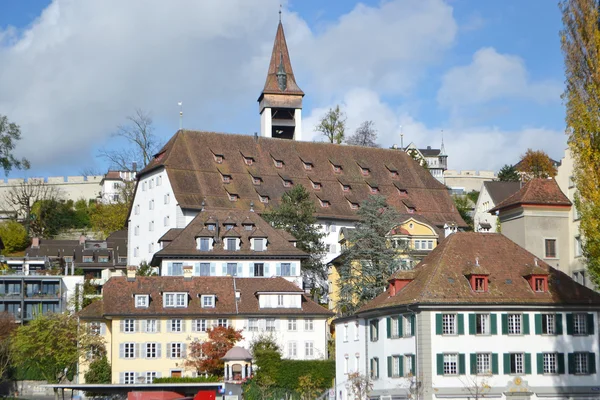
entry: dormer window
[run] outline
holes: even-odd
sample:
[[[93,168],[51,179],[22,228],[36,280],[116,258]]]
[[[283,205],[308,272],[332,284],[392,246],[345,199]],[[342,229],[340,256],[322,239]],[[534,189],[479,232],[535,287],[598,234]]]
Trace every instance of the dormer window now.
[[[481,293],[488,292],[488,276],[486,275],[471,275],[469,279],[472,290],[476,292]]]
[[[255,185],[260,185],[262,183],[262,179],[259,177],[252,177],[253,183]]]
[[[375,194],[379,193],[379,188],[377,186],[373,186],[369,185],[370,192],[371,194]]]
[[[253,250],[256,251],[265,251],[267,246],[266,247],[266,242],[267,242],[266,238],[254,238],[253,241]]]
[[[410,214],[412,214],[417,210],[413,207],[407,207],[407,212]]]
[[[283,182],[283,186],[286,187],[291,187],[292,185],[292,181],[288,180],[285,180],[284,178]]]
[[[206,224],[206,226],[207,230],[212,231],[214,231],[216,229],[216,225],[211,223],[212,224]]]
[[[367,176],[371,173],[370,172],[369,168],[367,168],[361,167],[361,173],[363,176]]]
[[[232,224],[227,223],[225,224],[224,224],[226,232],[227,231],[228,231],[234,228],[234,224]]]
[[[351,188],[351,186],[346,184],[342,184],[342,188],[343,192],[350,192]]]
[[[235,251],[239,249],[238,243],[238,239],[236,238],[228,238],[225,240],[226,246],[226,250],[233,251]]]
[[[393,178],[397,178],[399,175],[397,170],[390,170],[390,177]]]
[[[332,165],[332,166],[334,173],[340,173],[342,172],[342,168],[341,165],[333,164]]]
[[[330,206],[330,202],[326,200],[320,200],[320,203],[321,207],[326,208],[328,208]]]
[[[254,224],[244,224],[243,227],[244,225],[244,230],[249,231],[250,231],[254,228]]]
[[[313,182],[311,181],[313,189],[318,190],[322,189],[321,188],[321,183],[317,182]]]
[[[282,168],[283,166],[283,162],[282,160],[278,160],[274,159],[274,164],[276,168]]]
[[[544,292],[546,291],[546,287],[545,280],[544,278],[535,278],[534,283],[536,293],[537,292]]]
[[[197,249],[201,251],[210,251],[211,249],[211,247],[210,242],[211,238],[205,237],[199,237],[201,238],[197,238]]]
[[[260,202],[263,203],[267,203],[269,202],[269,198],[270,197],[266,196],[259,195]]]
[[[231,182],[231,176],[229,175],[224,175],[226,174],[222,175],[222,179],[223,183],[227,183],[227,184]]]
[[[357,210],[359,208],[359,204],[354,202],[349,202],[350,206],[351,209],[353,210]]]
[[[485,278],[479,277],[480,278],[475,278],[475,291],[480,292],[484,292],[485,290]]]
[[[312,170],[313,166],[313,164],[308,162],[303,162],[304,168],[306,170]]]
[[[229,200],[233,202],[237,201],[239,197],[237,194],[229,194]]]
[[[245,164],[249,166],[253,164],[254,160],[252,157],[244,157],[244,160]]]
[[[221,155],[213,154],[214,158],[214,161],[219,164],[222,164],[224,159],[223,155]]]
[[[201,295],[201,304],[202,308],[214,308],[215,306],[215,295]]]
[[[163,298],[164,304],[162,306],[172,308],[186,308],[188,304],[188,294],[185,292],[165,292]]]
[[[400,196],[404,197],[407,196],[408,196],[408,194],[407,190],[403,189],[398,189]]]
[[[135,295],[135,307],[138,308],[147,308],[149,304],[149,295]]]
[[[534,292],[539,293],[543,293],[548,291],[548,276],[546,275],[533,275],[526,277],[528,279],[530,286]]]

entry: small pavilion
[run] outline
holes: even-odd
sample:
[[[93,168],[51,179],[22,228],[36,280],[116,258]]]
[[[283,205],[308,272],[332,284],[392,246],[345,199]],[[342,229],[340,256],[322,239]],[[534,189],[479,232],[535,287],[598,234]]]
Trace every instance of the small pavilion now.
[[[224,367],[224,378],[225,382],[240,382],[252,375],[252,355],[244,347],[235,346],[228,351],[222,359],[225,362]]]

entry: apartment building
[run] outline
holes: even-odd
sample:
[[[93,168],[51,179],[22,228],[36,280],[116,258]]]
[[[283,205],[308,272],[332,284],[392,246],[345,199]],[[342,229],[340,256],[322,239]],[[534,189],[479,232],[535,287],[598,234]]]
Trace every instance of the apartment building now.
[[[574,281],[502,235],[494,233],[459,233],[448,237],[412,271],[400,271],[390,279],[388,289],[353,315],[336,319],[336,399],[352,399],[352,373],[357,372],[371,381],[372,389],[368,395],[370,399],[395,399],[416,398],[427,400],[436,398],[453,399],[482,398],[598,398],[598,380],[597,366],[599,350],[598,321],[600,306],[600,295]]]

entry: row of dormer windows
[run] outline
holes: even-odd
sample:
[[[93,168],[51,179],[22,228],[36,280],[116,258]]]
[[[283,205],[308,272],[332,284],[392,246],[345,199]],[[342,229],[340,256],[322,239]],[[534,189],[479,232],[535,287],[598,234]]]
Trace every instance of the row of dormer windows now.
[[[213,250],[214,246],[214,238],[208,237],[200,237],[196,239],[197,246],[197,250],[204,251],[209,251]],[[224,238],[223,241],[224,246],[222,247],[226,250],[231,251],[239,251],[241,248],[241,239],[237,238]],[[267,243],[268,243],[266,238],[252,238],[251,241],[251,250],[256,251],[267,251]]]
[[[164,292],[162,295],[163,307],[168,308],[188,308],[189,296],[187,292]],[[151,299],[149,294],[137,294],[134,296],[135,308],[145,308],[149,307]],[[216,295],[197,295],[200,299],[200,304],[202,308],[214,308],[216,301]]]

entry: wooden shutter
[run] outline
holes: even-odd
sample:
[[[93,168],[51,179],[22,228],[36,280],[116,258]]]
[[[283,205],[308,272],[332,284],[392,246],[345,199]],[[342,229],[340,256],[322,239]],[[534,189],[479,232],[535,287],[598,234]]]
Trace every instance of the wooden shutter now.
[[[141,332],[145,333],[147,330],[147,320],[142,320],[141,323],[141,329],[140,333]]]
[[[187,345],[186,343],[182,343],[181,348],[181,358],[186,358],[187,356]]]
[[[386,320],[386,325],[387,337],[388,339],[391,338],[391,322],[392,322],[390,317],[387,317]]]
[[[160,343],[156,343],[156,358],[161,358],[162,356],[162,344]]]
[[[411,314],[410,319],[411,317],[411,336],[415,336],[416,324],[416,316],[415,314]],[[414,367],[413,369],[413,374],[414,372]],[[413,359],[414,361],[414,358]]]
[[[469,334],[472,335],[476,335],[476,314],[471,314],[473,313],[469,314],[468,314]]]
[[[497,375],[499,374],[499,365],[498,354],[496,353],[492,353],[491,358],[492,374]]]
[[[137,320],[134,320],[134,332],[140,332],[140,327],[139,320],[135,319]]]
[[[124,352],[125,354],[124,347],[124,343],[120,343],[119,346],[119,358],[124,358]]]
[[[158,319],[156,321],[156,332],[159,333],[161,332],[161,328],[162,320]]]
[[[124,384],[125,382],[124,376],[124,372],[120,372],[119,375],[119,382],[120,384]]]
[[[530,333],[529,314],[522,314],[522,333],[525,335],[531,334]]]
[[[460,353],[458,356],[458,367],[459,375],[465,375],[466,373],[466,357],[464,353]]]
[[[399,356],[399,375],[400,377],[404,376],[404,356]]]
[[[476,375],[477,373],[477,354],[475,353],[471,353],[470,356],[470,374],[472,375]]]
[[[507,335],[508,333],[508,314],[501,314],[502,333],[503,335]]]
[[[498,334],[497,325],[497,315],[493,313],[490,315],[491,330],[490,331],[492,335],[496,335]]]
[[[397,320],[397,332],[399,337],[403,337],[404,333],[403,334],[404,322],[404,318],[406,318],[402,315],[398,315]],[[408,319],[410,317],[409,315]]]
[[[181,332],[185,332],[186,331],[186,327],[187,321],[186,319],[181,319]]]
[[[444,375],[444,369],[443,365],[444,359],[444,355],[440,353],[439,352],[436,356],[437,362],[437,375]]]
[[[442,314],[437,314],[435,315],[436,319],[436,335],[442,335],[443,329],[442,327],[443,323],[443,318]]]
[[[595,330],[594,329],[594,314],[590,313],[588,313],[587,316],[587,322],[586,327],[588,336],[589,335],[593,335]]]
[[[392,368],[393,368],[392,364],[393,360],[392,361],[392,356],[388,356],[387,359],[387,375],[388,377],[392,377],[393,373]]]
[[[542,333],[542,314],[535,314],[534,318],[535,322],[535,334],[537,335],[541,335]]]
[[[172,320],[170,319],[166,321],[167,323],[167,332],[172,332]]]
[[[167,343],[167,358],[171,358],[172,352],[172,343]]]
[[[596,372],[596,355],[597,354],[589,352],[591,353],[588,353],[588,373],[591,374],[595,374]]]
[[[125,328],[125,320],[121,319],[123,320],[120,320],[120,332],[124,332]]]
[[[504,353],[503,356],[503,367],[504,375],[509,375],[511,370],[510,359],[510,353]]]
[[[558,374],[565,374],[565,360],[564,353],[557,353],[557,368]]]
[[[567,313],[566,316],[566,320],[567,328],[566,330],[568,335],[573,335],[574,325],[574,318],[572,313]]]
[[[458,335],[464,335],[465,330],[464,329],[464,314],[459,314],[461,313],[457,314],[457,331]]]
[[[536,359],[537,369],[537,373],[541,375],[542,374],[544,373],[544,369],[543,362],[544,360],[543,353],[537,353]]]
[[[555,313],[555,329],[556,335],[562,335],[563,333],[563,317],[561,313],[557,313],[556,315]]]
[[[575,374],[576,369],[575,358],[575,354],[573,353],[568,353],[567,357],[568,369],[568,374]]]
[[[525,353],[524,356],[524,366],[525,374],[529,374],[528,375],[532,373],[531,356],[531,354],[529,353]]]

